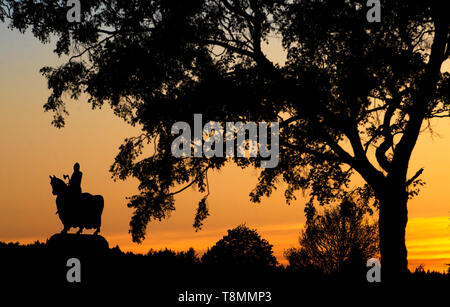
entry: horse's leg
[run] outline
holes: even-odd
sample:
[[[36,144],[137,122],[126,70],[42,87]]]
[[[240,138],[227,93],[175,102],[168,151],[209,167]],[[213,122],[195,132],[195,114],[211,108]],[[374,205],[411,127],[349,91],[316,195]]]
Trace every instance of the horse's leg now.
[[[70,230],[70,226],[64,226],[63,231],[62,229],[61,234],[67,234],[68,230]]]
[[[80,225],[79,229],[76,234],[81,234],[83,230],[83,227],[81,226]]]
[[[98,234],[100,231],[100,226],[98,226],[93,234],[94,235],[98,235]]]

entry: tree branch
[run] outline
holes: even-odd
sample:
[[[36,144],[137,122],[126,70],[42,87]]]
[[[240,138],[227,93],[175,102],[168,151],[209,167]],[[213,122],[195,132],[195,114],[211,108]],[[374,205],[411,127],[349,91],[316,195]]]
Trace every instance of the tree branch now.
[[[423,173],[424,169],[425,168],[422,168],[418,170],[415,175],[408,180],[406,181],[406,185],[407,187],[411,184]]]
[[[117,33],[106,37],[95,44],[92,45],[86,48],[80,53],[76,55],[71,56],[68,61],[69,63],[73,61],[72,60],[83,56],[86,53],[102,44],[104,42],[115,36]]]
[[[386,153],[393,144],[393,137],[391,131],[390,122],[395,111],[399,105],[401,100],[398,96],[396,100],[392,99],[384,115],[383,122],[381,128],[381,133],[384,137],[384,140],[376,150],[375,155],[378,163],[385,171],[389,173],[391,169],[391,163],[386,156]]]
[[[402,178],[406,178],[407,167],[414,147],[417,141],[422,123],[425,117],[427,107],[433,96],[439,77],[449,33],[449,22],[447,18],[435,18],[435,33],[431,49],[429,60],[425,68],[425,73],[424,73],[417,91],[413,93],[415,102],[409,111],[410,119],[405,127],[405,131],[395,150],[392,164],[398,172],[398,176]],[[438,14],[443,12],[437,12]]]
[[[210,167],[211,166],[208,166],[202,171],[188,184],[184,187],[179,190],[178,191],[167,194],[167,196],[172,196],[182,192],[194,184],[200,176],[204,174]],[[209,193],[209,185],[208,187],[208,195]]]

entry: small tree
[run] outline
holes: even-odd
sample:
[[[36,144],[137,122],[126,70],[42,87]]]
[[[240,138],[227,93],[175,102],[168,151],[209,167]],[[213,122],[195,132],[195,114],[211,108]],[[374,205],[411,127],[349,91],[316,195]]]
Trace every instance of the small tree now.
[[[338,273],[354,268],[363,267],[366,260],[378,254],[378,229],[376,224],[370,223],[366,217],[368,212],[368,208],[358,205],[354,202],[349,200],[345,200],[338,206],[331,209],[325,209],[323,214],[320,216],[312,206],[305,209],[307,217],[306,228],[303,230],[299,239],[300,247],[286,250],[285,255],[289,262],[290,267],[302,270],[310,270],[319,271],[327,274]]]
[[[228,266],[240,265],[251,266],[276,266],[278,262],[273,254],[272,247],[274,246],[264,239],[257,233],[256,229],[250,229],[244,225],[240,225],[228,231],[228,234],[221,239],[210,249],[202,256],[202,263],[213,265]]]

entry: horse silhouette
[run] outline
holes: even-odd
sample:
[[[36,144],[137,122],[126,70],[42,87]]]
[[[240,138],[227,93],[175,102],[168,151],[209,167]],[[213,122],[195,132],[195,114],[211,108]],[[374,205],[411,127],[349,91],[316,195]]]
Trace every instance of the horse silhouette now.
[[[100,232],[101,222],[101,217],[104,206],[104,198],[100,195],[92,195],[88,193],[81,193],[78,198],[73,195],[65,182],[55,176],[50,176],[50,183],[52,187],[52,194],[57,196],[56,200],[57,212],[65,228],[60,232],[63,234],[67,233],[71,227],[75,228],[79,227],[77,234],[81,234],[84,228],[89,229],[95,228],[94,236]]]

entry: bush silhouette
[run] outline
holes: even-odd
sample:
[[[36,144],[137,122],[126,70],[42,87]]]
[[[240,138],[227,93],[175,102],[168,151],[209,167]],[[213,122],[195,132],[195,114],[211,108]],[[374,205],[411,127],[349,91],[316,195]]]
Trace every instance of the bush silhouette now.
[[[328,274],[340,273],[354,269],[362,270],[365,266],[365,263],[368,259],[377,255],[378,251],[378,229],[376,223],[371,223],[365,218],[367,211],[366,209],[349,200],[344,200],[339,206],[331,209],[326,209],[321,216],[311,207],[307,210],[307,219],[306,228],[303,230],[299,239],[300,247],[286,250],[285,255],[289,262],[289,266],[294,269],[306,271],[313,271]]]
[[[277,265],[277,261],[273,253],[271,244],[260,236],[255,229],[250,229],[244,225],[240,225],[228,231],[228,234],[221,239],[201,257],[202,262],[207,265],[230,266],[248,266],[253,267],[258,266],[273,267]]]

